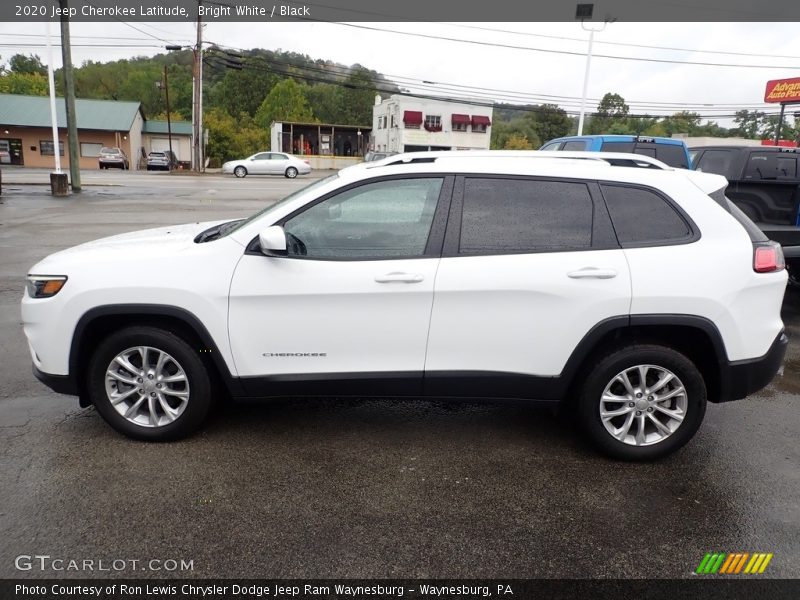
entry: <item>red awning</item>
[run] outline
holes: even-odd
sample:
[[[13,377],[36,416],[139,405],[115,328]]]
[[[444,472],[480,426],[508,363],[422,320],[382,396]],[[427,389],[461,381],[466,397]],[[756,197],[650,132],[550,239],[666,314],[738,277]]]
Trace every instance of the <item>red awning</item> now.
[[[465,114],[452,114],[452,124],[464,124],[468,125],[471,121],[470,116]]]
[[[477,115],[473,115],[471,119],[472,126],[479,125],[483,125],[487,126],[491,125],[491,121],[489,117],[485,116]]]
[[[416,125],[421,125],[423,121],[422,111],[404,111],[403,123],[407,124]]]

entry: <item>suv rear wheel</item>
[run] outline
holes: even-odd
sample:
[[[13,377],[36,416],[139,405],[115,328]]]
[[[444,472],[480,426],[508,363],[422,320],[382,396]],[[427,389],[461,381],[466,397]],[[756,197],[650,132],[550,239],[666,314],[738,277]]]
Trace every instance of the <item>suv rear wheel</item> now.
[[[609,456],[625,460],[651,460],[665,456],[677,450],[690,440],[702,422],[706,406],[706,388],[702,375],[692,361],[682,354],[670,348],[657,345],[632,345],[621,349],[600,360],[590,371],[585,380],[578,404],[580,421],[596,445]]]
[[[203,422],[211,407],[211,383],[204,365],[194,349],[181,338],[168,331],[148,326],[135,326],[118,331],[101,342],[90,361],[87,382],[90,397],[98,411],[114,429],[132,438],[154,441],[166,441],[180,438],[192,433]]]

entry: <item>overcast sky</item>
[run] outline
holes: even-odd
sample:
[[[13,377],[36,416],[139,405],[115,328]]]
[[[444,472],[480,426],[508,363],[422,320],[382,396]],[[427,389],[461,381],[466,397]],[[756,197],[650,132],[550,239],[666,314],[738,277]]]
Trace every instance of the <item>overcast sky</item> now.
[[[557,103],[570,112],[577,112],[581,95],[589,33],[578,23],[364,23],[349,25],[332,23],[211,23],[205,26],[204,39],[231,48],[283,49],[349,65],[358,63],[387,75],[434,83],[416,89],[431,94],[436,88],[451,96],[466,95],[446,89],[449,83],[473,87],[477,96],[508,102],[512,93],[523,102],[539,103],[557,95]],[[605,92],[619,92],[629,103],[633,114],[663,114],[686,108],[707,116],[731,114],[738,108],[763,109],[777,113],[778,106],[762,104],[766,80],[800,76],[800,33],[796,24],[702,23],[613,23],[596,33],[588,92],[590,111]],[[72,23],[73,59],[76,65],[86,60],[103,61],[159,53],[165,43],[193,44],[195,34],[194,23]],[[0,54],[5,59],[17,52],[38,54],[47,62],[44,44],[45,23],[0,23]],[[84,47],[80,44],[142,44],[142,47]],[[603,55],[678,62],[651,62],[605,58]],[[488,45],[433,39],[444,37],[483,42]],[[706,66],[680,63],[721,63],[740,66]],[[550,52],[503,47],[492,44],[542,49]],[[415,37],[367,28],[415,33]],[[60,54],[56,46],[54,64],[60,66]],[[731,125],[729,119],[719,118],[719,123]],[[635,44],[662,48],[643,48]]]

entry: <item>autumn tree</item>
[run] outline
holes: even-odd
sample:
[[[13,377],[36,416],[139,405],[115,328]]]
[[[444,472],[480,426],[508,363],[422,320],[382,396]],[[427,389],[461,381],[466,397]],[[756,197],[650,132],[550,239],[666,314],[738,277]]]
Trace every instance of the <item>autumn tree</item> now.
[[[509,150],[529,150],[534,149],[533,147],[525,135],[514,133],[509,136],[504,145],[503,148]]]

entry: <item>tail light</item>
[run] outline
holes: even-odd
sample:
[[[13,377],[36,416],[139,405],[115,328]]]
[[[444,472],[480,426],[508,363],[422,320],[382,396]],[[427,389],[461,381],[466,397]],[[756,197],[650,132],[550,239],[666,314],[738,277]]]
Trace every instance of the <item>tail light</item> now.
[[[310,161],[306,160],[303,161],[303,162],[308,165],[310,165]]]
[[[763,273],[780,271],[785,268],[785,261],[781,246],[777,243],[772,241],[762,242],[754,243],[754,252],[753,267],[755,272]]]

